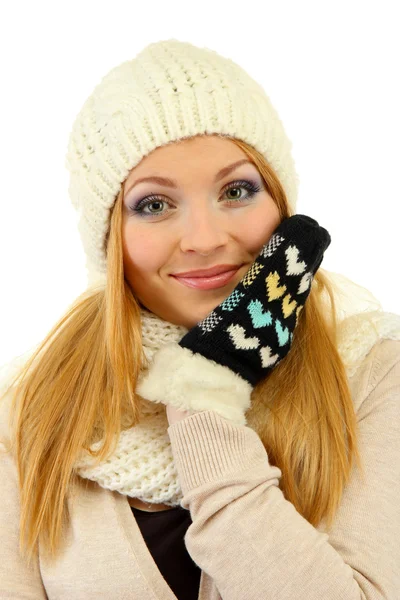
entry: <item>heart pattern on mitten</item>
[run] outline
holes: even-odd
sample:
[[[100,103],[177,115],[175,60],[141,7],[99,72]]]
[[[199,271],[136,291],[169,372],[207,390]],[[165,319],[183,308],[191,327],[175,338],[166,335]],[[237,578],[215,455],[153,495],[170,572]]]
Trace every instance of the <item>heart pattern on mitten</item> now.
[[[261,250],[257,258],[229,296],[183,337],[178,344],[228,367],[254,385],[284,358],[292,345],[294,331],[302,308],[310,292],[313,278],[322,261],[323,255],[331,240],[329,233],[314,220],[304,215],[295,215],[283,221]]]

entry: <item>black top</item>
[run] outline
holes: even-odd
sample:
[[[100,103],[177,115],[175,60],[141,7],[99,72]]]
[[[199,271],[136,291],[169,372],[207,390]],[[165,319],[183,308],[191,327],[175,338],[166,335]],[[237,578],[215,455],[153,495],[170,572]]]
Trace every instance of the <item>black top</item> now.
[[[171,509],[157,512],[146,512],[131,506],[132,510],[147,546],[159,570],[178,600],[198,600],[201,570],[191,558],[184,544],[184,537],[188,528],[192,523],[189,511],[179,506]]]

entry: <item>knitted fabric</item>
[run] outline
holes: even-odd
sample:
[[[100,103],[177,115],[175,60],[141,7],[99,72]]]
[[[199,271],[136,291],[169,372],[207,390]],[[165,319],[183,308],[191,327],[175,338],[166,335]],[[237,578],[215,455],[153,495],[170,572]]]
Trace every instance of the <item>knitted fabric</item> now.
[[[184,336],[179,345],[229,368],[254,386],[269,374],[287,354],[290,349],[299,314],[311,290],[313,278],[322,261],[324,253],[331,240],[329,233],[309,216],[295,214],[281,223],[243,278],[227,298]]]
[[[96,481],[103,487],[132,497],[139,498],[144,502],[161,503],[172,506],[179,505],[182,495],[172,455],[169,437],[167,432],[168,424],[165,405],[148,401],[143,397],[142,412],[143,416],[139,424],[130,429],[122,431],[116,448],[113,454],[97,467],[93,467],[93,459],[88,453],[82,453],[82,457],[76,462],[76,470],[81,477]],[[178,342],[189,330],[184,327],[175,325],[164,320],[141,307],[142,338],[143,348],[147,360],[151,362],[158,349],[172,342]],[[97,442],[90,447],[94,450],[100,448],[101,442]],[[143,369],[139,383],[147,371]]]
[[[110,213],[123,183],[132,169],[153,150],[170,142],[197,135],[212,134],[235,137],[251,145],[263,155],[276,173],[285,191],[290,205],[295,213],[298,188],[298,178],[291,152],[292,145],[277,113],[265,91],[239,65],[207,48],[200,48],[188,43],[172,39],[147,45],[134,59],[124,62],[110,71],[95,88],[75,119],[69,139],[65,163],[70,175],[69,194],[73,205],[79,215],[78,227],[86,257],[86,266],[89,285],[105,282],[106,272],[106,238],[110,221]]]
[[[95,481],[104,488],[151,503],[161,503],[171,506],[181,505],[182,493],[174,463],[168,432],[168,424],[165,405],[144,401],[144,417],[138,425],[122,432],[113,455],[94,468],[93,460],[88,453],[83,453],[75,465],[77,472],[81,477]],[[338,339],[339,351],[349,377],[355,373],[370,350],[379,339],[387,338],[400,340],[400,316],[382,311],[378,302],[367,290],[358,286],[343,276],[325,271],[333,283],[337,282],[335,297],[338,307],[337,314],[344,316],[340,323]],[[178,342],[188,330],[166,322],[147,310],[142,309],[143,344],[146,357],[151,361],[159,348],[174,341]],[[352,298],[352,307],[346,304],[346,295]],[[99,448],[100,442],[92,445],[92,449]],[[354,312],[355,305],[359,312]],[[359,301],[357,306],[357,293]]]

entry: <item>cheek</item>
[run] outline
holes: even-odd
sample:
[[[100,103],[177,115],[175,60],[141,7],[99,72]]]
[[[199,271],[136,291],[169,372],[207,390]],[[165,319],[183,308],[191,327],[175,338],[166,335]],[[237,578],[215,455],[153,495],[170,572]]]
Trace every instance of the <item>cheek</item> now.
[[[263,206],[259,209],[249,214],[242,227],[241,239],[246,248],[256,256],[260,252],[263,245],[268,242],[280,222],[279,210],[274,203],[270,203],[267,207]]]
[[[123,248],[124,268],[126,273],[130,273],[151,272],[158,269],[162,260],[162,249],[158,243],[147,235],[142,234],[136,231],[132,231],[127,228],[123,234]]]

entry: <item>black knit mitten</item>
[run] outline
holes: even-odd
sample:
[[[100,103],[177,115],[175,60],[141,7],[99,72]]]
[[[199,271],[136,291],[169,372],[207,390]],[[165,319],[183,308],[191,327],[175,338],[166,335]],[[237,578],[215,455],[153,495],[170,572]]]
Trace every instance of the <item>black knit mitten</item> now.
[[[312,280],[322,261],[324,252],[330,244],[331,238],[328,232],[313,219],[304,215],[295,215],[284,220],[278,227],[249,270],[230,295],[203,320],[194,327],[180,340],[179,345],[229,368],[254,386],[270,372],[289,352],[299,314],[310,292]]]

